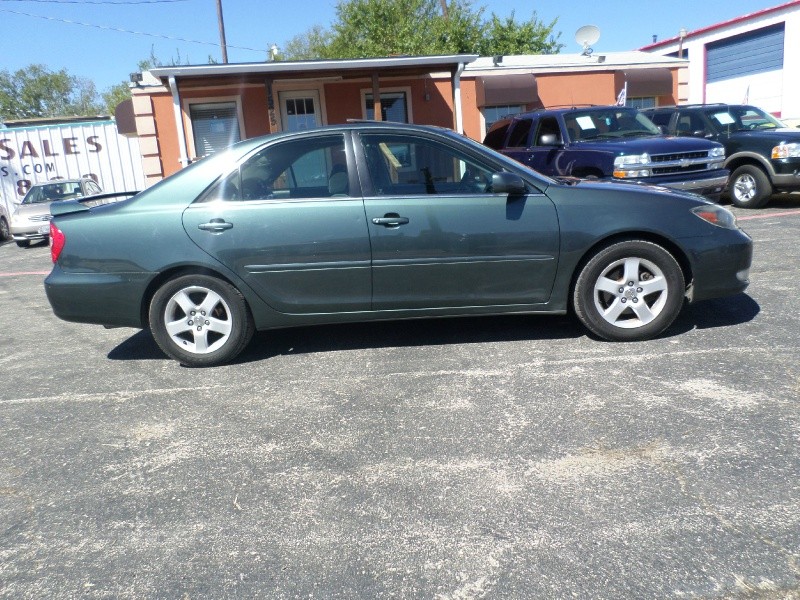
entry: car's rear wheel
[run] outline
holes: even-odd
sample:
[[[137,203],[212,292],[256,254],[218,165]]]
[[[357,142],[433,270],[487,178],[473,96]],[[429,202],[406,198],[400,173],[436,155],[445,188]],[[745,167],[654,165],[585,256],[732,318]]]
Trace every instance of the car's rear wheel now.
[[[573,299],[576,315],[589,330],[602,338],[614,341],[634,341],[648,339],[664,331],[676,318],[682,307],[685,294],[685,282],[682,270],[673,256],[662,246],[643,240],[632,240],[616,243],[601,250],[588,261],[581,271],[576,282]]]
[[[735,170],[730,178],[728,192],[733,205],[743,208],[761,208],[769,199],[773,190],[767,174],[761,169],[752,165],[742,165]]]
[[[10,239],[10,232],[9,225],[5,217],[0,217],[0,241],[4,241]]]
[[[197,367],[219,365],[233,360],[248,344],[254,332],[253,321],[243,296],[236,288],[226,282],[214,277],[203,275],[184,275],[165,283],[153,296],[149,310],[149,323],[154,338],[161,349],[168,355],[186,366]]]

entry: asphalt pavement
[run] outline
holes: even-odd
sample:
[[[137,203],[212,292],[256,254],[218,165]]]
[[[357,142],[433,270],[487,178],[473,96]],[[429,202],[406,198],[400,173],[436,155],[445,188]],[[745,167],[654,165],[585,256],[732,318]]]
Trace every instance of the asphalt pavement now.
[[[515,316],[317,327],[261,333],[235,364],[211,369],[185,369],[162,355],[148,333],[63,322],[52,316],[41,282],[50,265],[48,247],[0,246],[0,598],[761,598],[800,598],[800,309],[800,199],[782,196],[758,211],[735,210],[756,245],[750,287],[744,295],[690,305],[662,338],[642,343],[606,343],[589,337],[573,317]]]

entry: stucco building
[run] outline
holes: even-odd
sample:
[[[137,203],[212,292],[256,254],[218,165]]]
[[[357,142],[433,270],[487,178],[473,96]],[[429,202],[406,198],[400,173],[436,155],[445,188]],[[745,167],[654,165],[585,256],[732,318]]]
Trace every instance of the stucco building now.
[[[620,53],[480,57],[473,55],[403,57],[345,60],[277,62],[164,67],[145,72],[133,90],[131,132],[138,134],[148,186],[195,160],[239,140],[280,131],[342,123],[350,119],[378,119],[448,127],[481,141],[490,123],[504,115],[542,106],[593,104],[613,104],[625,86],[629,104],[650,105],[685,101],[680,74],[687,61],[639,52]],[[118,113],[118,123],[125,119]]]

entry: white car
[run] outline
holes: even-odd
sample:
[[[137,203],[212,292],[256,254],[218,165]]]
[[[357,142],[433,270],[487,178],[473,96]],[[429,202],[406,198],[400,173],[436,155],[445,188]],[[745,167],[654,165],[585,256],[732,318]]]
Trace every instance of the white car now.
[[[19,247],[28,247],[30,243],[49,239],[49,223],[52,217],[50,210],[50,204],[55,201],[75,199],[102,194],[102,189],[94,180],[86,178],[50,181],[46,183],[34,184],[14,211],[12,215],[9,229],[11,236]]]

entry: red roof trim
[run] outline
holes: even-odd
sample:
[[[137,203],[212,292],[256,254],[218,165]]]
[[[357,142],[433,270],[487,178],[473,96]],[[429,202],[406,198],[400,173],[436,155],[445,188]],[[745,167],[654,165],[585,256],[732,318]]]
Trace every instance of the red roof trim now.
[[[759,17],[794,6],[800,6],[800,0],[792,0],[781,5],[764,9],[709,26],[689,32],[683,40],[705,33]],[[642,51],[647,51],[679,42],[680,40],[679,35],[671,38],[639,48]]]

